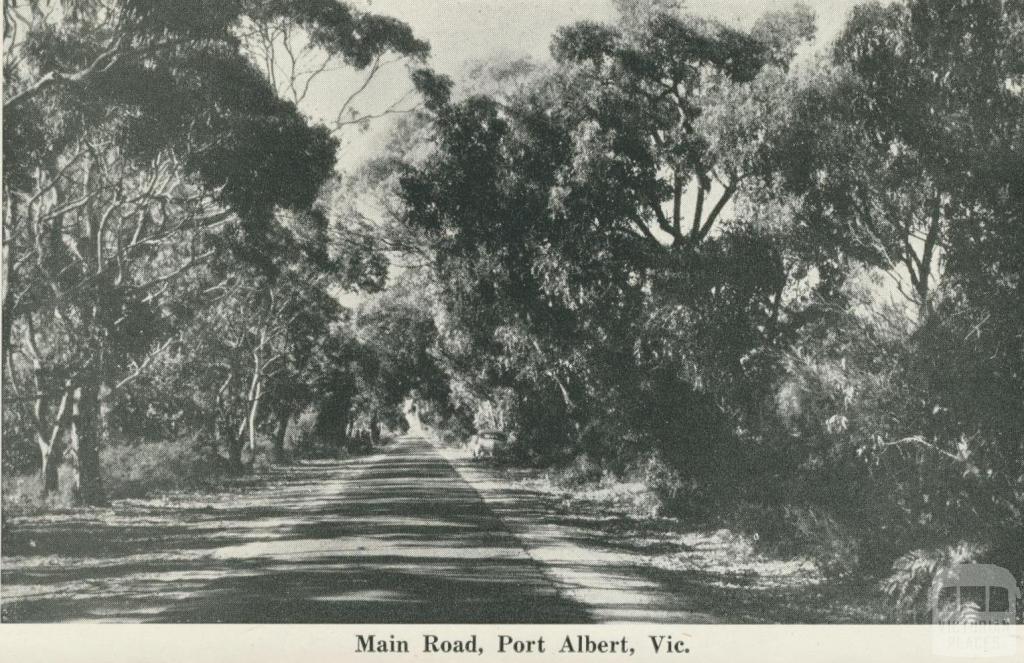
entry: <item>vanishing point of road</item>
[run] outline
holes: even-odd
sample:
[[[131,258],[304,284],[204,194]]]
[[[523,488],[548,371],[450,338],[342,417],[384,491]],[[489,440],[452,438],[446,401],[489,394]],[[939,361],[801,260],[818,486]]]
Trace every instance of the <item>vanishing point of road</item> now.
[[[109,514],[98,510],[92,521],[54,518],[19,529],[6,538],[2,570],[4,621],[50,621],[362,623],[578,623],[632,621],[686,623],[712,621],[711,616],[688,609],[685,598],[664,590],[621,555],[553,520],[538,495],[514,488],[457,451],[442,446],[421,435],[409,435],[364,456],[341,461],[310,462],[277,469],[269,484],[216,503],[187,505],[128,501]],[[33,553],[37,545],[49,552],[43,557]]]

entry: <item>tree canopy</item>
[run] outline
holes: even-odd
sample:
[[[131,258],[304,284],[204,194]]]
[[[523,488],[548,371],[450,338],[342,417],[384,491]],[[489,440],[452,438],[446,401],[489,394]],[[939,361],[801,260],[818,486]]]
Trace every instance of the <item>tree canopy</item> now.
[[[349,253],[329,250],[329,222],[320,195],[334,174],[338,142],[328,127],[311,122],[292,100],[287,100],[243,47],[242,33],[253,26],[284,20],[303,29],[310,43],[359,70],[386,52],[422,60],[429,46],[394,18],[365,13],[339,2],[169,2],[149,0],[49,2],[5,1],[3,344],[6,394],[19,406],[42,457],[45,490],[54,490],[62,456],[72,458],[80,500],[91,504],[103,500],[98,453],[120,413],[148,412],[179,419],[187,412],[196,429],[208,418],[194,409],[213,406],[215,440],[224,440],[236,465],[243,438],[254,452],[257,427],[292,414],[287,408],[259,408],[265,394],[314,386],[311,358],[340,314],[330,292],[354,277]],[[122,396],[123,388],[143,378],[151,388],[192,390],[192,406],[158,390],[145,408],[138,393]]]

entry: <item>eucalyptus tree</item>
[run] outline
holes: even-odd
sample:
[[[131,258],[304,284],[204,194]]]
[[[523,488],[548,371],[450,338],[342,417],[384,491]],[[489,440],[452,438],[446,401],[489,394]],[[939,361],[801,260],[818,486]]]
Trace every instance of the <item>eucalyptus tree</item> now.
[[[538,437],[579,436],[586,421],[612,413],[650,420],[636,394],[651,390],[679,391],[678,385],[651,386],[635,368],[638,361],[658,363],[643,341],[645,323],[660,311],[697,310],[708,316],[728,304],[735,315],[723,329],[754,312],[768,321],[781,304],[786,271],[774,252],[756,238],[735,240],[721,229],[739,192],[763,178],[769,131],[781,119],[790,87],[786,69],[798,46],[813,35],[813,18],[805,8],[766,16],[749,33],[678,12],[664,2],[640,8],[622,2],[624,15],[617,26],[584,22],[558,29],[552,44],[555,67],[532,78],[514,94],[472,95],[438,107],[433,127],[438,147],[429,160],[407,166],[401,178],[402,213],[407,223],[430,235],[442,303],[454,350],[450,360],[470,381],[516,390],[521,396],[525,421],[538,425]],[[757,267],[756,275],[728,285],[722,278],[742,273],[742,263]],[[759,337],[732,352],[733,364]],[[729,260],[737,269],[717,269],[720,262]]]
[[[183,12],[178,3],[161,0],[88,1],[6,0],[5,11],[3,347],[10,400],[26,407],[44,466],[44,490],[54,489],[65,431],[69,434],[79,499],[90,504],[103,500],[97,447],[104,434],[104,411],[112,394],[145,371],[178,335],[166,295],[196,268],[229,255],[265,268],[278,209],[307,210],[332,171],[337,144],[325,127],[311,125],[292,102],[285,101],[240,48],[238,31],[244,22],[284,17],[299,23],[327,49],[358,69],[385,52],[421,53],[425,47],[399,22],[353,11],[341,2],[196,3]]]
[[[342,309],[330,292],[338,273],[326,259],[306,252],[314,246],[288,248],[278,241],[270,268],[259,268],[234,258],[206,267],[198,277],[209,298],[189,320],[182,320],[180,338],[173,350],[176,357],[162,366],[160,380],[170,383],[148,395],[149,400],[159,400],[168,394],[177,395],[160,406],[156,417],[179,416],[184,411],[195,430],[210,437],[216,450],[225,450],[231,470],[243,470],[243,452],[248,449],[248,464],[256,459],[258,436],[265,432],[273,439],[275,455],[282,457],[283,441],[291,417],[322,396],[320,384],[333,369],[322,361],[334,337],[333,327],[342,319]]]
[[[351,85],[352,89],[320,109],[315,115],[338,137],[349,127],[365,127],[371,120],[413,112],[419,106],[418,89],[409,81],[380,108],[366,107],[361,98],[383,85],[393,85],[397,69],[404,68],[407,75],[420,70],[429,52],[429,45],[414,35],[408,25],[391,17],[358,12],[348,5],[330,0],[306,0],[298,4],[291,0],[248,0],[238,32],[244,48],[283,97],[303,108],[318,89],[338,84],[339,76],[359,70],[360,79]],[[293,11],[296,4],[302,7],[302,12]]]
[[[978,2],[901,2],[887,7],[871,2],[855,12],[836,46],[836,61],[848,67],[864,88],[857,101],[864,122],[884,143],[912,150],[944,198],[945,241],[948,273],[978,301],[1008,301],[1019,295],[1021,228],[1021,169],[1016,154],[1021,144],[1024,64],[1021,41],[1024,7],[1020,1]]]
[[[379,439],[381,423],[402,424],[402,406],[411,393],[417,393],[421,400],[443,404],[447,399],[447,379],[438,366],[435,345],[437,334],[428,274],[422,269],[396,275],[387,289],[369,298],[357,309],[353,321],[353,330],[362,350],[362,360],[359,365],[360,396],[353,404],[357,413],[367,420],[374,443]]]
[[[957,515],[967,510],[987,514],[979,520],[977,532],[992,543],[999,560],[1020,566],[1009,541],[1021,534],[1022,427],[1024,423],[1019,405],[1024,397],[1024,346],[1021,277],[1024,272],[1024,163],[1019,157],[1024,141],[1024,4],[1018,0],[957,2],[908,0],[887,6],[871,3],[855,11],[836,45],[835,60],[850,71],[861,87],[854,102],[861,119],[883,149],[892,146],[915,157],[915,167],[927,177],[932,216],[941,220],[945,294],[928,321],[912,337],[908,376],[916,401],[911,410],[916,430],[889,445],[888,457],[900,453],[919,466],[919,481],[900,493],[923,518],[933,518],[947,537],[961,536]],[[925,498],[921,495],[946,495],[945,505]]]
[[[803,198],[801,224],[816,245],[889,270],[909,281],[908,295],[921,307],[913,339],[923,411],[950,412],[944,423],[963,428],[968,438],[986,432],[1000,439],[1021,425],[1015,404],[1023,395],[1020,289],[1023,188],[1019,151],[1024,130],[1024,41],[1024,3],[976,1],[869,3],[855,9],[833,47],[830,64],[797,94],[791,122],[782,129],[775,158],[788,186]],[[956,378],[946,372],[956,364]]]

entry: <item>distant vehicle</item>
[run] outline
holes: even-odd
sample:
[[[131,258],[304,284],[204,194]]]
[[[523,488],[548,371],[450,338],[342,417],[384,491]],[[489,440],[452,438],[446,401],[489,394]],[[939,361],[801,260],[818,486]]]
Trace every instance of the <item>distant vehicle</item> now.
[[[501,431],[495,430],[482,430],[470,438],[469,444],[474,459],[493,457],[497,449],[507,442],[508,438],[507,434]]]

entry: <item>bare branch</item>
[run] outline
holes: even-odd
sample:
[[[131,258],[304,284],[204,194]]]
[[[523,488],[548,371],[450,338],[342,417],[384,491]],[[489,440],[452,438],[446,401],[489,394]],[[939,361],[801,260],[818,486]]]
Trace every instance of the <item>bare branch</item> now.
[[[342,124],[344,115],[348,110],[350,105],[370,84],[381,67],[381,55],[378,54],[371,65],[367,74],[361,85],[348,96],[341,106],[336,116],[336,126]]]
[[[715,205],[712,209],[697,236],[696,241],[701,241],[706,237],[725,206],[736,192],[737,186],[735,182],[730,182],[726,189]]]

